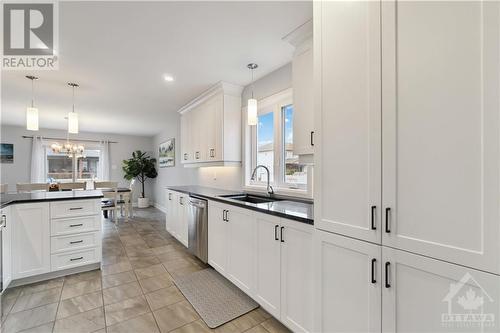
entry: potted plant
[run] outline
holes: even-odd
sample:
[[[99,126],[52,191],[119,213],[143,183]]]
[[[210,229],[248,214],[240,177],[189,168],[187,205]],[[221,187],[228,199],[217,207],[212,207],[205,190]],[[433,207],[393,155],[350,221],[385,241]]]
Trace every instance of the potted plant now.
[[[130,180],[136,178],[141,184],[142,192],[141,190],[141,195],[138,199],[138,208],[145,208],[149,206],[149,199],[145,195],[145,182],[147,178],[157,178],[157,172],[155,167],[156,163],[156,159],[151,157],[144,152],[139,150],[132,153],[132,158],[127,160],[123,160],[123,168],[124,174],[125,179]]]

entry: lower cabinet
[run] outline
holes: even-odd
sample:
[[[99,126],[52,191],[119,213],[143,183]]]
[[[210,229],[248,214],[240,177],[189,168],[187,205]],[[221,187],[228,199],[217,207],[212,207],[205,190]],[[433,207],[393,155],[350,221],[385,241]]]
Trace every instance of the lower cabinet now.
[[[316,277],[314,331],[323,332],[453,332],[457,331],[472,332],[500,332],[500,305],[500,276],[422,256],[322,231],[316,229],[314,240],[315,271]]]
[[[217,202],[209,201],[208,263],[223,275],[257,301],[262,307],[294,332],[311,332],[313,321],[313,267],[312,260],[313,226]]]
[[[2,242],[1,246],[2,246],[1,252],[2,258],[2,277],[3,289],[6,289],[12,280],[12,229],[13,227],[11,211],[11,207],[7,206],[0,211],[2,220],[1,222],[3,225],[1,232]]]
[[[50,272],[51,268],[50,257],[50,231],[49,208],[49,202],[43,203],[35,203],[17,204],[11,206],[11,218],[13,226],[12,235],[12,257],[13,279],[18,279]]]
[[[166,216],[166,230],[186,247],[188,246],[188,233],[189,195],[183,193],[167,190],[166,207],[167,211]]]

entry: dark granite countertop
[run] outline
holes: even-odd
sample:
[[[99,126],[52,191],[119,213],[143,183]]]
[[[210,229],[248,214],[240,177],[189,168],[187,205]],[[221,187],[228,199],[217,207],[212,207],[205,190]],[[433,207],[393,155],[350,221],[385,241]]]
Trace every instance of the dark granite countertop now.
[[[267,203],[251,203],[235,200],[222,196],[245,193],[242,191],[232,191],[199,186],[170,186],[166,188],[171,190],[188,194],[191,196],[199,197],[233,205],[272,215],[294,220],[308,224],[314,224],[313,207],[312,203],[290,200],[286,199]]]
[[[56,191],[52,192],[40,191],[36,191],[25,193],[12,193],[0,194],[0,208],[3,208],[9,205],[23,203],[47,201],[77,200],[82,199],[88,199],[101,198],[104,196],[100,190],[73,190],[71,191]]]

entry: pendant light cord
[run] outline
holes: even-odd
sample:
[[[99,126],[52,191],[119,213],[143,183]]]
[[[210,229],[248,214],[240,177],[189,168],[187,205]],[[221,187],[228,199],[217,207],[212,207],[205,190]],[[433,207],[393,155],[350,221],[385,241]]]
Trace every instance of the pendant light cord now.
[[[254,97],[254,70],[252,67],[251,72],[251,79],[252,85],[251,83],[252,87],[252,100]]]
[[[74,114],[75,110],[75,87],[73,84],[72,89],[72,111]]]
[[[33,109],[34,105],[34,79],[31,79],[32,83],[32,93],[31,106]]]

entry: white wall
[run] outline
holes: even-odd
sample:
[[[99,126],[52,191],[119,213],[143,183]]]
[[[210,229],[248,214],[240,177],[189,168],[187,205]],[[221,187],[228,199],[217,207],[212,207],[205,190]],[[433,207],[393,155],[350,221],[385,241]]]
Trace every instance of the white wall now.
[[[63,130],[57,130],[41,129],[38,132],[28,131],[23,127],[3,125],[0,128],[1,143],[14,143],[14,163],[11,164],[5,163],[0,164],[0,173],[1,183],[9,183],[9,190],[15,190],[16,183],[30,181],[31,149],[33,140],[22,138],[23,135],[30,136],[35,135],[47,137],[65,138],[67,132]],[[131,157],[131,153],[136,150],[140,150],[148,152],[152,155],[153,143],[153,137],[123,135],[96,133],[80,133],[69,138],[78,139],[103,140],[116,141],[117,143],[110,144],[110,162],[111,160],[110,180],[118,182],[120,186],[128,186],[129,182],[123,178],[122,161]],[[146,196],[154,199],[153,185],[155,181],[149,181],[146,185]],[[138,183],[134,193],[134,197],[140,194],[140,188]]]
[[[254,97],[258,100],[268,97],[279,92],[287,89],[292,87],[292,64],[288,63],[256,81],[255,80],[254,87]],[[243,89],[242,95],[242,104],[243,106],[247,105],[247,101],[251,96],[252,89],[250,84]]]

